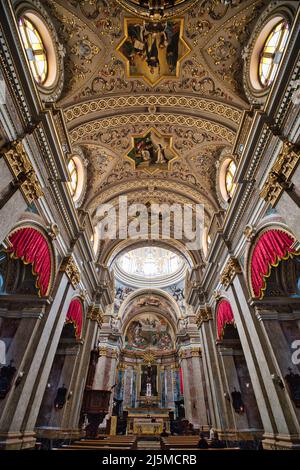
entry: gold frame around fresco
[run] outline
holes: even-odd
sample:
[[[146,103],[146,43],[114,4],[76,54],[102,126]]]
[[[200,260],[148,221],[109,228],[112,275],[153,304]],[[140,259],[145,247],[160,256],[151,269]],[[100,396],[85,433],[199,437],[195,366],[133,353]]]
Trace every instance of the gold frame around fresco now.
[[[158,131],[155,127],[152,126],[146,130],[143,134],[132,134],[131,139],[132,144],[130,148],[124,156],[125,159],[130,161],[133,166],[134,170],[139,171],[143,171],[151,175],[160,172],[166,171],[166,169],[162,168],[155,168],[156,165],[153,165],[154,168],[148,167],[139,168],[134,160],[128,154],[135,148],[134,141],[135,138],[144,138],[151,132],[152,132],[162,139],[170,139],[169,144],[169,148],[174,156],[168,163],[167,171],[171,170],[171,165],[175,160],[179,159],[179,156],[173,147],[173,136],[170,134],[163,134]]]
[[[145,75],[139,74],[130,74],[130,64],[127,58],[120,50],[123,45],[127,40],[129,38],[128,33],[128,22],[132,20],[139,22],[145,21],[140,18],[128,17],[123,18],[123,25],[124,37],[121,41],[116,47],[116,51],[121,57],[125,62],[125,67],[127,79],[143,79],[148,84],[152,87],[155,87],[160,81],[164,79],[173,80],[178,80],[180,76],[180,69],[181,63],[187,56],[192,50],[192,49],[184,38],[183,36],[184,30],[184,18],[172,18],[172,21],[180,21],[180,31],[179,38],[187,50],[180,59],[178,59],[176,66],[176,72],[175,76],[171,75],[163,75],[156,80],[155,82],[151,82]],[[165,20],[168,21],[168,19]]]

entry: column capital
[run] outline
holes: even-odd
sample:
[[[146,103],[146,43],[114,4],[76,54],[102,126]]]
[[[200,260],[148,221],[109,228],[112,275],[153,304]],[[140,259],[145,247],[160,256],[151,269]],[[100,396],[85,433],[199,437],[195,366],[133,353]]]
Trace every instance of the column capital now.
[[[103,322],[104,315],[99,305],[91,304],[88,309],[88,311],[87,318],[91,320],[92,321],[96,321],[101,329]]]
[[[4,147],[1,152],[11,172],[16,179],[22,193],[26,201],[29,205],[43,195],[43,192],[37,177],[36,173],[24,148],[22,141],[16,140],[9,144],[9,147]]]
[[[187,359],[193,357],[201,357],[202,353],[201,347],[199,345],[198,347],[194,346],[195,347],[190,347],[183,349],[180,350],[178,354],[179,358],[182,359]]]
[[[98,350],[99,357],[104,356],[112,358],[118,358],[118,351],[115,349],[104,346],[100,346]]]
[[[196,322],[199,329],[204,321],[205,322],[210,320],[213,318],[211,308],[208,306],[203,307],[205,308],[200,308],[199,312],[196,315]]]
[[[268,202],[274,207],[278,201],[280,197],[291,177],[299,162],[300,156],[299,148],[290,142],[284,142],[283,147],[269,173],[266,181],[260,194],[260,196]]]
[[[238,259],[234,258],[235,257],[230,257],[226,264],[224,269],[221,274],[220,279],[222,285],[227,289],[228,287],[232,282],[236,274],[242,272]]]
[[[75,289],[78,285],[80,281],[81,276],[73,257],[72,258],[72,255],[65,257],[60,268],[60,272],[65,272],[71,283],[74,288]]]

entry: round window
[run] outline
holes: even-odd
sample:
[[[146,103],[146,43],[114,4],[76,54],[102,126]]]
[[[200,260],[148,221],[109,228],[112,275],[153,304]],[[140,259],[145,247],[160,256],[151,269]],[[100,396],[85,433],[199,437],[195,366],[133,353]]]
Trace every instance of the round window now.
[[[231,198],[233,194],[235,188],[234,177],[236,170],[236,165],[234,161],[232,160],[231,160],[227,167],[226,171],[225,180],[225,184],[227,195]]]
[[[22,16],[19,20],[19,28],[24,46],[26,50],[27,55],[30,65],[35,81],[39,84],[44,84],[47,78],[48,74],[48,66],[47,53],[43,42],[40,34],[33,22],[29,20],[26,16]]]
[[[260,84],[265,88],[270,86],[274,80],[276,73],[280,63],[285,46],[286,45],[289,33],[289,26],[286,20],[282,20],[274,26],[271,31],[268,35],[261,51],[258,69],[258,75]]]

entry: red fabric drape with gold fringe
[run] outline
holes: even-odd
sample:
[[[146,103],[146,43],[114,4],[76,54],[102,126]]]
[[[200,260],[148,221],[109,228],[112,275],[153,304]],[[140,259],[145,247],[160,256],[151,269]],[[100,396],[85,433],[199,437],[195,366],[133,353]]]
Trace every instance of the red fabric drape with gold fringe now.
[[[228,324],[234,324],[234,318],[232,309],[230,303],[226,300],[221,300],[219,304],[218,303],[217,314],[217,325],[218,339],[220,340],[223,338],[225,326]]]
[[[78,340],[81,336],[83,319],[83,313],[82,302],[78,299],[73,299],[70,304],[68,310],[66,319],[66,323],[73,323],[75,330],[76,337]]]
[[[258,240],[253,251],[251,262],[251,282],[254,295],[257,298],[263,298],[266,287],[266,278],[270,276],[272,266],[278,266],[279,262],[284,259],[287,259],[294,254],[297,254],[294,249],[295,239],[290,235],[284,231],[276,229],[271,229],[263,234]]]
[[[39,295],[44,296],[47,294],[51,277],[51,256],[49,246],[45,238],[42,233],[35,229],[30,227],[23,227],[13,232],[8,238],[12,246],[8,250],[15,259],[21,259],[26,264],[32,264],[32,272],[36,277],[37,275],[36,286],[39,290]]]

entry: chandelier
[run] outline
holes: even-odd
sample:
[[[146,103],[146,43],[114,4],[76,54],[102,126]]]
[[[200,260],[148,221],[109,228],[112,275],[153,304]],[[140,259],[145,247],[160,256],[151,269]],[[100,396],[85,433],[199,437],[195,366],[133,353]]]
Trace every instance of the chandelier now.
[[[126,10],[131,13],[144,18],[147,18],[152,21],[158,21],[182,14],[199,0],[117,0],[120,5]]]

